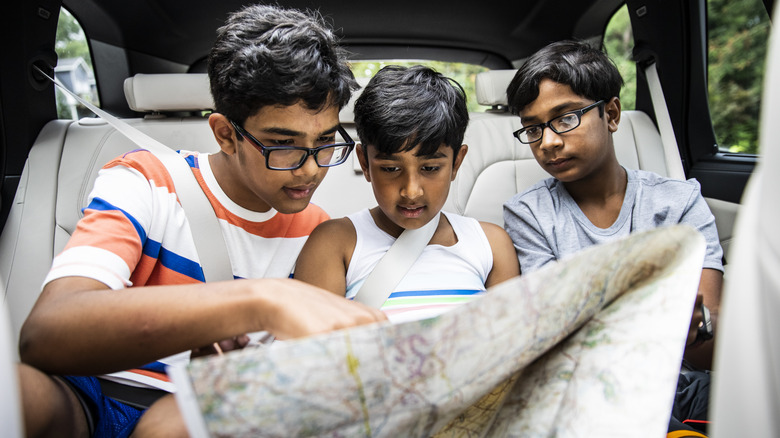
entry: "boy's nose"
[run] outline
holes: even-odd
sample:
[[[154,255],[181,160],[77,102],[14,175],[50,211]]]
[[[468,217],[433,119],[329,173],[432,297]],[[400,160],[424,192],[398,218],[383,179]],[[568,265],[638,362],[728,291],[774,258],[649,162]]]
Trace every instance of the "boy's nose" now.
[[[417,175],[409,175],[401,189],[401,195],[405,198],[413,200],[419,198],[423,193],[422,186],[419,182]]]
[[[545,127],[543,131],[542,137],[540,141],[540,148],[545,151],[550,151],[561,147],[563,144],[562,138],[560,134],[558,134],[549,127]]]
[[[309,155],[306,159],[301,167],[292,171],[295,174],[301,175],[310,176],[314,175],[319,172],[320,168],[317,164],[316,160],[314,155]]]

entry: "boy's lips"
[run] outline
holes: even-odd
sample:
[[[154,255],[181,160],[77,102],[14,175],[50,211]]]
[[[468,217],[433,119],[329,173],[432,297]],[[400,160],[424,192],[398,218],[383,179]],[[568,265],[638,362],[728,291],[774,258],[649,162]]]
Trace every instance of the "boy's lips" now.
[[[305,185],[292,187],[283,187],[283,191],[292,199],[304,199],[307,197],[311,196],[313,192],[316,187],[316,184],[309,184]]]
[[[426,206],[403,206],[399,205],[397,208],[401,214],[405,217],[410,218],[417,218],[422,215],[422,214]]]
[[[550,160],[546,162],[546,165],[557,169],[564,167],[566,165],[571,162],[572,158],[555,158],[557,159]]]

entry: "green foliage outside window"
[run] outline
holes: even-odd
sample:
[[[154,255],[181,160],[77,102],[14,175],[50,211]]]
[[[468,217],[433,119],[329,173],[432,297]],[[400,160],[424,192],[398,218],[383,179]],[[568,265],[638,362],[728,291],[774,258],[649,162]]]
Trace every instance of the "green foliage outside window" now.
[[[709,73],[708,84],[710,110],[714,128],[721,150],[754,154],[758,154],[759,115],[768,39],[771,28],[767,13],[762,2],[758,0],[708,0]]]
[[[621,106],[623,110],[631,110],[635,109],[636,96],[636,65],[632,58],[632,52],[634,44],[633,35],[627,7],[623,6],[614,14],[605,31],[603,43],[605,51],[615,64],[624,80],[624,84],[620,92],[620,96]]]
[[[708,82],[709,104],[714,130],[722,152],[758,154],[759,116],[767,46],[771,25],[763,3],[759,0],[708,0]],[[636,93],[636,66],[632,60],[633,38],[627,7],[623,6],[615,14],[606,28],[603,42],[605,51],[616,64],[625,82],[620,95],[623,110],[635,109]]]
[[[54,71],[59,72],[59,66],[66,60],[78,60],[90,73],[92,87],[90,91],[86,93],[81,86],[81,91],[73,89],[82,98],[99,106],[99,100],[94,85],[93,66],[86,37],[80,24],[66,9],[60,8],[55,44],[55,49],[58,59],[58,68]],[[90,116],[91,112],[78,103],[71,96],[66,96],[64,92],[55,87],[56,102],[58,118],[66,119]],[[67,83],[66,87],[74,87],[73,83]]]
[[[81,26],[67,10],[61,8],[60,12],[56,36],[55,50],[59,58],[83,58],[87,65],[92,69],[92,62],[85,36]]]

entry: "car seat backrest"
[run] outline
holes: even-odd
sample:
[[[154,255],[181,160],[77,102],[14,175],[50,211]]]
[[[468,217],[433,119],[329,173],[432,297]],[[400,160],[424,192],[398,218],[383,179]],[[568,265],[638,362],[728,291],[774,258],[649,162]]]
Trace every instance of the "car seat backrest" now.
[[[29,154],[7,222],[0,237],[0,280],[5,288],[5,303],[9,313],[13,334],[17,337],[22,324],[39,295],[43,280],[50,267],[53,257],[63,249],[81,216],[98,171],[104,164],[123,153],[139,147],[101,119],[95,118],[84,118],[78,121],[55,120],[47,124],[39,135]],[[206,74],[188,74],[184,75],[140,75],[127,79],[124,88],[130,108],[148,113],[142,117],[123,120],[171,148],[207,152],[217,151],[218,146],[208,125],[207,118],[201,115],[201,111],[213,108]]]
[[[476,81],[477,102],[491,108],[483,113],[472,113],[464,141],[470,148],[452,188],[446,207],[459,213],[503,226],[503,202],[549,176],[536,162],[529,147],[520,143],[511,134],[521,128],[520,118],[509,113],[507,109],[506,88],[517,70],[494,70],[477,74]],[[623,111],[618,130],[613,136],[617,158],[627,168],[648,170],[667,176],[663,148],[659,134],[651,120],[645,113],[637,111]]]

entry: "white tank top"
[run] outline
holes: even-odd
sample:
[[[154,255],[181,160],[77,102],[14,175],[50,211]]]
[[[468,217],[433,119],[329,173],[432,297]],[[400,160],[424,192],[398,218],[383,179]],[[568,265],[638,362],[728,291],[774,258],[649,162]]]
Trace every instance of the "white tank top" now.
[[[486,235],[477,220],[450,213],[443,212],[451,224],[458,240],[454,246],[428,245],[418,259],[381,308],[393,323],[436,316],[456,306],[471,301],[485,292],[484,284],[493,264],[492,251]],[[367,277],[396,239],[379,228],[375,223],[368,209],[347,216],[356,229],[356,244],[346,276],[347,289],[346,298],[353,299]]]

